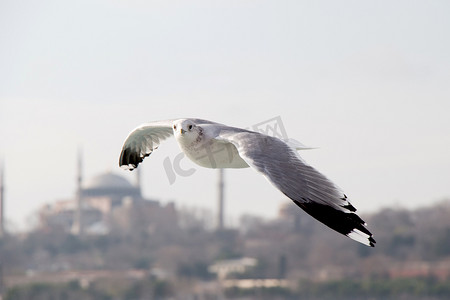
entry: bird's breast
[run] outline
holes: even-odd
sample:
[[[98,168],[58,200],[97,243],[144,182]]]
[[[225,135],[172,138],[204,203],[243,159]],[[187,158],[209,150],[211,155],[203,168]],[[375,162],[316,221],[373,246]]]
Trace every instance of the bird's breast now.
[[[207,142],[201,141],[190,143],[179,142],[180,146],[185,154],[195,163],[203,167],[210,168],[245,168],[250,166],[240,157],[236,148],[233,144],[220,142],[213,140]]]

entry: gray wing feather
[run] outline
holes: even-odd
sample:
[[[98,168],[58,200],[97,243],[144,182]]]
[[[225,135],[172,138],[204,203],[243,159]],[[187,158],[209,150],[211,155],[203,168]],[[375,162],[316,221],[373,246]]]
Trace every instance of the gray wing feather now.
[[[322,174],[305,162],[301,158],[293,149],[280,139],[253,132],[241,132],[236,134],[223,132],[220,137],[228,140],[235,145],[238,150],[241,157],[248,163],[256,169],[261,172],[278,188],[289,197],[297,200],[301,202],[308,202],[312,201],[332,206],[338,209],[345,210],[349,203],[345,198],[341,190]]]

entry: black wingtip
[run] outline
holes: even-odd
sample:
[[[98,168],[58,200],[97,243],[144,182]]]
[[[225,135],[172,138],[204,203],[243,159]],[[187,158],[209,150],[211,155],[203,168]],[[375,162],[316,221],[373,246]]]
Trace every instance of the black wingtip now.
[[[347,205],[343,206],[342,207],[346,209],[347,209],[352,212],[356,212],[356,209],[352,204],[348,203]]]
[[[126,169],[130,171],[131,171],[137,168],[139,164],[143,161],[143,159],[151,154],[151,153],[146,154],[143,156],[141,156],[137,153],[133,151],[132,152],[130,148],[126,148],[122,149],[121,154],[119,160],[119,167]]]
[[[344,194],[342,198],[340,199],[346,202],[343,203],[347,202],[345,203],[347,203],[346,205],[342,206],[343,208],[347,209],[352,212],[356,212],[356,208],[349,202],[348,202],[347,198],[348,197]]]
[[[371,247],[374,247],[376,242],[373,237],[372,233],[365,227],[365,223],[359,216],[352,212],[345,212],[326,205],[310,201],[301,202],[296,200],[292,201],[306,212],[324,224],[342,234]],[[358,231],[359,233],[354,236]]]

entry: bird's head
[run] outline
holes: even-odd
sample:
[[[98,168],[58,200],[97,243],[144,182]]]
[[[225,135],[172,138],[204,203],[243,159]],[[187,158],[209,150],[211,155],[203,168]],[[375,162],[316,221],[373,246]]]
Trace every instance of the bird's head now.
[[[198,139],[198,138],[201,133],[201,128],[195,124],[190,120],[178,120],[173,123],[173,130],[174,134],[177,139],[182,139],[188,141],[192,141],[192,142]]]

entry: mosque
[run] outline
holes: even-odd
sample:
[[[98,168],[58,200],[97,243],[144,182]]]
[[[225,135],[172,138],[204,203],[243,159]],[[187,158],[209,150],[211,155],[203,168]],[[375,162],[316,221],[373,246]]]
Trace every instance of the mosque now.
[[[169,229],[176,230],[178,222],[177,212],[173,201],[163,205],[158,201],[144,198],[141,191],[140,178],[140,169],[135,169],[135,182],[132,183],[124,177],[111,172],[100,174],[83,183],[82,170],[82,162],[81,155],[79,155],[76,185],[76,191],[70,199],[56,201],[42,206],[38,212],[40,228],[46,230],[57,229],[77,235],[101,235],[108,234],[117,229],[128,229],[133,230],[134,226],[143,224],[152,230],[165,230]],[[217,229],[221,230],[225,228],[224,221],[224,187],[223,170],[219,170],[218,192]],[[3,163],[0,167],[0,240],[5,233],[4,228],[4,178]]]
[[[112,220],[119,222],[121,226],[130,226],[133,221],[131,211],[138,211],[144,213],[149,217],[154,216],[151,222],[159,222],[177,224],[177,216],[174,203],[170,203],[163,205],[158,201],[146,199],[142,196],[140,182],[140,175],[137,169],[135,184],[130,183],[126,178],[111,172],[100,174],[90,179],[83,183],[82,176],[81,159],[79,156],[78,163],[77,190],[72,199],[58,201],[43,206],[39,212],[40,226],[45,229],[56,228],[78,235],[84,234],[93,235],[101,235],[110,233],[113,229]]]

